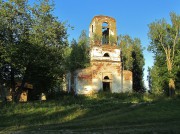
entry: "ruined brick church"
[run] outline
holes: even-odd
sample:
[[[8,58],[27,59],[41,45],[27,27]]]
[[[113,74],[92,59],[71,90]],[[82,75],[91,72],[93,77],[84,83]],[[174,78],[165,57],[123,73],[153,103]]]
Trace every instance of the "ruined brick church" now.
[[[95,93],[101,91],[114,93],[127,92],[131,92],[132,90],[132,72],[127,70],[123,70],[123,66],[122,68],[123,63],[121,59],[121,50],[117,45],[117,36],[116,21],[114,18],[107,16],[95,16],[92,20],[89,27],[90,49],[90,67],[84,69],[80,69],[76,70],[73,74],[69,73],[68,72],[67,79],[67,90],[69,91],[73,89],[76,94],[84,94]]]

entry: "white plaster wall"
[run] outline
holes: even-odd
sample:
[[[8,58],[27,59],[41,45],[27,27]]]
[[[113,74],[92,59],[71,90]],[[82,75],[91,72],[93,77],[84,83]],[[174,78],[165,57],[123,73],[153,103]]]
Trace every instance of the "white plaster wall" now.
[[[77,94],[87,94],[92,91],[93,88],[91,87],[94,87],[85,80],[79,80],[77,77],[77,85],[76,83]]]
[[[123,81],[123,92],[132,92],[132,81],[130,80],[125,80],[127,81]]]
[[[90,54],[91,58],[91,60],[106,60],[115,61],[119,61],[120,63],[120,49],[115,49],[112,51],[107,51],[109,50],[103,51],[104,50],[100,47],[93,47],[91,50]],[[110,57],[103,57],[105,53],[108,53]]]
[[[94,47],[92,48],[90,53],[92,54],[90,54],[92,59],[92,57],[102,57],[102,48],[96,47]]]
[[[91,50],[90,54],[91,56],[91,67],[77,71],[76,81],[76,85],[75,85],[77,92],[77,94],[88,94],[88,93],[93,91],[96,92],[103,89],[103,85],[104,77],[107,76],[110,78],[109,80],[111,84],[111,92],[113,93],[128,92],[132,91],[132,76],[130,71],[123,71],[123,75],[127,77],[123,77],[123,84],[121,78],[122,78],[121,73],[120,51],[119,49],[106,49],[103,51],[104,48],[100,47],[93,47]],[[82,74],[87,74],[92,76],[91,79],[80,79],[79,80],[78,75],[80,76]],[[110,57],[103,57],[104,53],[109,53]],[[123,89],[120,88],[122,88],[122,84],[123,85]]]
[[[102,80],[99,78],[93,78],[92,81],[92,87],[94,91],[98,91],[102,89]]]
[[[120,76],[116,76],[118,75],[116,74],[113,75],[112,88],[112,93],[118,93],[122,92],[121,85],[121,77]]]
[[[109,62],[111,63],[106,62],[102,63],[104,64],[98,71],[96,78],[96,80],[94,77],[93,82],[93,84],[96,90],[102,90],[103,86],[102,87],[103,82],[103,78],[106,76],[107,76],[111,79],[108,80],[111,82],[111,92],[115,93],[119,93],[121,89],[120,90],[121,86],[120,87],[121,83],[121,79],[120,72],[119,74],[117,68],[119,67],[120,70],[120,63],[115,63]]]
[[[107,76],[110,78],[108,80],[111,84],[111,92],[114,93],[127,92],[131,92],[132,90],[132,79],[131,72],[129,71],[123,71],[124,76],[123,77],[123,90],[122,88],[121,90],[122,86],[121,74],[120,69],[121,71],[120,64],[121,66],[120,62],[110,62],[96,61],[90,68],[86,69],[79,70],[74,78],[75,78],[75,84],[72,86],[75,86],[77,92],[75,93],[80,94],[88,94],[92,92],[98,92],[98,91],[103,89],[103,85],[104,77]],[[88,74],[92,74],[92,79],[87,79],[79,78],[78,75],[80,76],[83,74]],[[93,74],[94,72],[95,70],[95,74]]]

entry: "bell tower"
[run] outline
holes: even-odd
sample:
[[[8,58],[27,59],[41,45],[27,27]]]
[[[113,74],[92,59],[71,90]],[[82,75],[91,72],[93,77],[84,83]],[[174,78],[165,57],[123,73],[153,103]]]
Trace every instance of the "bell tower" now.
[[[92,20],[89,27],[90,47],[90,66],[86,68],[77,70],[72,74],[74,79],[74,83],[73,87],[77,94],[82,94],[95,93],[100,91],[116,93],[133,91],[132,90],[132,72],[123,70],[122,66],[121,55],[121,49],[116,45],[117,43],[117,39],[116,20],[113,18],[108,16],[98,15],[100,16],[95,16]],[[72,88],[71,83],[72,77],[69,77],[69,88]]]
[[[91,46],[108,45],[116,45],[117,39],[116,22],[117,21],[113,18],[108,16],[95,16],[92,20],[89,27],[89,35],[91,42]]]
[[[90,56],[91,63],[99,61],[104,62],[115,62],[120,63],[120,48],[117,47],[117,34],[116,25],[116,21],[114,18],[107,16],[95,16],[92,20],[89,27],[89,33],[91,49],[90,53],[91,57]]]

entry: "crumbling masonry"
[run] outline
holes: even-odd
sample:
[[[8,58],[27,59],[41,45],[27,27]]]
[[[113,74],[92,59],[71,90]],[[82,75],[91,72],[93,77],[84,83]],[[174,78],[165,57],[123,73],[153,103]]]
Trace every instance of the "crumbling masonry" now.
[[[95,16],[90,24],[89,28],[90,46],[91,44],[90,53],[90,67],[83,69],[77,70],[73,73],[73,77],[70,73],[67,76],[67,87],[68,91],[72,90],[73,89],[76,94],[85,94],[94,93],[100,91],[116,93],[125,92],[131,92],[132,90],[132,72],[127,70],[123,70],[122,65],[121,56],[121,52],[120,48],[117,47],[117,38],[116,21],[114,18],[106,16]]]

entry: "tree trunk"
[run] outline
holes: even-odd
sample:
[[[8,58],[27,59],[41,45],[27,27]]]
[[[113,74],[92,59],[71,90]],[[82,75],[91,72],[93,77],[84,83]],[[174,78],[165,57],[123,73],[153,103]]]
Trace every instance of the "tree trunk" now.
[[[25,85],[26,81],[25,77],[24,77],[21,83],[21,86],[17,89],[16,96],[15,100],[16,98],[16,100],[14,101],[19,102],[20,98],[20,96]]]
[[[24,88],[25,84],[27,80],[27,74],[30,68],[30,64],[31,66],[30,62],[27,66],[27,67],[25,71],[24,76],[22,80],[21,85],[17,90],[16,95],[16,102],[19,102],[21,93],[22,93],[22,91]]]
[[[169,74],[170,77],[169,82],[169,96],[174,96],[175,94],[175,84],[172,73],[172,67],[173,63],[172,65],[172,60],[169,59],[171,59],[170,56],[170,52],[171,50],[166,51],[168,52],[167,59],[166,57],[167,63],[167,67]]]
[[[169,80],[169,96],[174,96],[175,94],[175,83],[173,79],[171,77]]]
[[[14,73],[14,69],[11,65],[11,82],[12,96],[12,101],[14,102],[16,97],[15,88],[15,84]]]
[[[6,95],[4,85],[5,84],[1,84],[0,87],[1,100],[4,102],[6,101]]]

